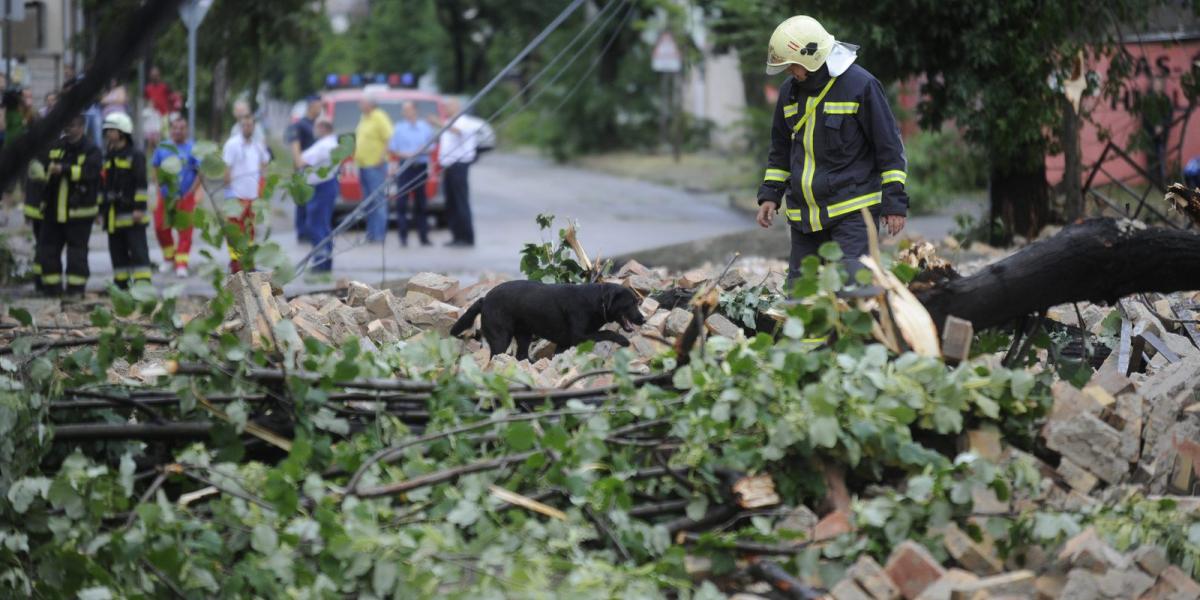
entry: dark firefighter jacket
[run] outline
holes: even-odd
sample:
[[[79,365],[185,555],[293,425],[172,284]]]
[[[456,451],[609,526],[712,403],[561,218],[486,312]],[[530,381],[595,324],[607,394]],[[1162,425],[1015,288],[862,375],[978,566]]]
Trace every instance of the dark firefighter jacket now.
[[[77,219],[94,219],[98,213],[98,200],[102,159],[100,150],[85,135],[76,143],[69,142],[65,136],[59,139],[39,161],[47,167],[47,178],[42,194],[41,211],[45,220],[62,223]],[[63,166],[60,174],[50,174],[49,169],[55,162]]]
[[[104,161],[104,174],[101,188],[102,213],[105,217],[105,228],[111,234],[115,229],[145,224],[147,212],[147,184],[146,161],[143,153],[128,143],[121,150],[111,151]],[[134,222],[133,211],[142,211],[142,221]]]
[[[774,114],[771,143],[764,180],[758,193],[758,202],[771,201],[782,206],[781,198],[787,194],[786,215],[792,226],[805,233],[821,231],[837,220],[858,214],[860,209],[882,204],[882,215],[906,215],[908,200],[904,187],[906,179],[906,159],[898,128],[881,85],[869,72],[857,65],[853,65],[839,77],[831,77],[825,65],[802,82],[790,77],[781,87]]]

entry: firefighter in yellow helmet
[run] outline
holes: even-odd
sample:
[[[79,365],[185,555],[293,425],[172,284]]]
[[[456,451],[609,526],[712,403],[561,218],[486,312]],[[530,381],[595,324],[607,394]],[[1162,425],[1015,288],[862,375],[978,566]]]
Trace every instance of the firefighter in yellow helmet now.
[[[133,127],[131,118],[124,112],[114,112],[105,117],[102,127],[106,145],[106,156],[104,161],[101,214],[108,237],[109,254],[112,260],[115,285],[125,289],[131,281],[151,281],[151,270],[147,238],[147,180],[145,155],[133,146]]]
[[[98,213],[98,192],[102,157],[100,151],[85,134],[85,118],[77,114],[69,120],[62,136],[38,162],[46,166],[46,183],[43,189],[43,219],[37,245],[37,254],[42,273],[42,292],[55,297],[63,292],[64,274],[62,255],[66,246],[65,282],[67,295],[82,296],[90,273],[88,266],[88,244],[93,223]]]
[[[757,223],[767,229],[781,208],[792,230],[788,285],[798,276],[802,259],[816,254],[821,244],[832,241],[841,246],[851,278],[862,265],[857,259],[868,252],[866,225],[860,211],[866,207],[877,223],[881,215],[887,230],[895,236],[904,226],[909,202],[905,190],[906,160],[899,130],[880,81],[855,63],[858,47],[838,41],[810,16],[794,16],[779,24],[769,42],[766,71],[769,76],[785,72],[790,75],[780,87],[772,125],[771,140],[764,179],[759,189]]]

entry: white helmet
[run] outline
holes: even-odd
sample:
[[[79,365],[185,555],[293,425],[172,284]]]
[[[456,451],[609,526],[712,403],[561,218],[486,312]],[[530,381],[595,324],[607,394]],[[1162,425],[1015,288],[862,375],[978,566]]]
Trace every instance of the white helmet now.
[[[835,44],[835,40],[818,21],[808,16],[801,15],[792,17],[782,22],[775,30],[770,39],[768,53],[766,73],[771,76],[785,71],[790,64],[798,64],[811,72],[817,71],[825,62]]]
[[[133,136],[133,124],[129,115],[123,112],[114,112],[105,117],[101,130],[115,129],[125,134]]]

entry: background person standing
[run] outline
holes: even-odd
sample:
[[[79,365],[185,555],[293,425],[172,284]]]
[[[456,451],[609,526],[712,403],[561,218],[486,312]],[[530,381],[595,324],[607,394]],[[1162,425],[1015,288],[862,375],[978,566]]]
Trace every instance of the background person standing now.
[[[314,125],[321,112],[320,96],[311,95],[305,98],[307,104],[305,114],[287,129],[287,140],[292,156],[294,165],[298,170],[302,165],[302,153],[310,147],[315,141]],[[312,243],[316,240],[308,232],[305,218],[309,203],[295,203],[295,214],[294,219],[295,229],[298,241]]]
[[[338,193],[338,183],[337,176],[340,165],[332,165],[332,154],[339,144],[331,122],[326,119],[319,119],[315,125],[315,132],[320,138],[303,152],[299,161],[298,168],[311,168],[306,181],[314,187],[313,197],[306,206],[308,215],[308,231],[314,244],[319,244],[329,237],[332,230],[333,212]],[[330,239],[319,247],[314,254],[314,270],[327,272],[332,270],[333,239]],[[324,176],[319,172],[328,169]]]
[[[355,149],[354,160],[359,169],[359,178],[364,202],[385,182],[387,173],[386,157],[387,145],[393,134],[392,124],[386,112],[379,108],[374,93],[366,92],[360,102],[361,117],[355,131]],[[368,242],[381,243],[386,239],[388,204],[386,198],[380,198],[367,214],[367,226],[366,237]]]
[[[163,253],[164,261],[160,268],[164,272],[169,272],[173,267],[177,276],[187,277],[193,232],[191,224],[179,230],[177,243],[173,231],[174,215],[180,212],[191,214],[194,209],[200,180],[197,176],[199,162],[193,155],[193,143],[189,138],[189,128],[187,118],[177,115],[171,122],[170,135],[171,144],[159,146],[153,154],[152,164],[158,170],[169,157],[176,157],[180,163],[180,169],[176,177],[173,191],[166,183],[159,184],[158,199],[154,213],[155,234]]]
[[[264,144],[255,141],[256,122],[252,115],[247,114],[240,120],[240,131],[229,139],[224,146],[222,157],[227,167],[225,175],[226,197],[235,199],[241,204],[242,210],[239,216],[229,218],[231,222],[247,235],[247,246],[253,246],[255,233],[254,228],[255,216],[252,203],[258,198],[260,189],[259,182],[266,165],[271,158]],[[230,250],[231,259],[230,267],[232,274],[241,271],[240,255],[231,245]]]
[[[432,138],[434,134],[432,127],[425,121],[419,119],[415,105],[410,101],[403,104],[403,119],[397,122],[388,148],[401,162],[413,158],[409,166],[397,174],[397,184],[400,194],[396,208],[401,246],[407,246],[409,223],[407,216],[410,194],[413,199],[413,217],[416,223],[419,238],[421,246],[429,246],[429,226],[426,210],[427,206],[426,181],[428,177],[428,153],[417,154]]]
[[[475,242],[469,198],[468,174],[470,165],[477,158],[477,136],[478,128],[475,120],[463,115],[439,137],[439,163],[443,168],[443,181],[447,213],[452,239],[446,246],[453,247],[473,247]],[[447,102],[447,111],[454,116],[461,110],[458,101],[453,99]]]

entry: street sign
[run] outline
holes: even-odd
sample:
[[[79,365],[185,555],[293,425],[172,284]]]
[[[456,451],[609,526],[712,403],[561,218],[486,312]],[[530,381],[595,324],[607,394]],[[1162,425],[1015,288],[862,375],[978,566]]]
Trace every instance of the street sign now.
[[[654,46],[652,54],[652,69],[657,72],[670,73],[679,73],[682,69],[682,54],[672,34],[668,31],[663,31],[660,35]]]
[[[179,7],[180,16],[188,30],[195,30],[202,22],[214,0],[186,0]]]

